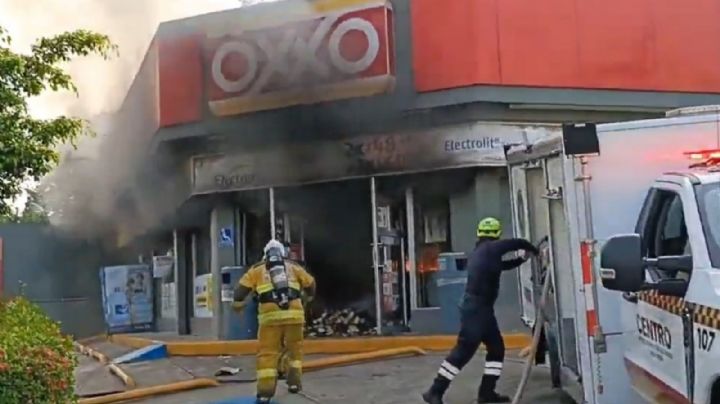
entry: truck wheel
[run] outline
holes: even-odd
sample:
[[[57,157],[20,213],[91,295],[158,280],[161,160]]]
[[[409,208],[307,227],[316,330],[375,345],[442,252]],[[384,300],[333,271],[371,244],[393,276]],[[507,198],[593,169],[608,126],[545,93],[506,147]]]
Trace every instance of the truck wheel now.
[[[710,400],[710,404],[720,404],[720,379],[716,379],[714,383],[711,392]]]
[[[553,328],[546,325],[545,328],[545,333],[547,341],[549,358],[550,362],[551,380],[553,388],[561,388],[561,367],[559,347],[559,342],[556,336]]]

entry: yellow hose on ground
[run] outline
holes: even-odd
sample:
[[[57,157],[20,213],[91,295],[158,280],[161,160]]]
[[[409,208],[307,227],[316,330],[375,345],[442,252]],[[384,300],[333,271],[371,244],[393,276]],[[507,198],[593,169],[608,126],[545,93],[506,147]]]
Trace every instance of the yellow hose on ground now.
[[[332,367],[352,365],[369,361],[387,359],[395,357],[408,356],[421,356],[426,355],[425,351],[418,347],[409,346],[411,347],[394,348],[369,352],[345,355],[341,355],[332,357],[313,360],[303,363],[303,371],[307,372]]]
[[[541,333],[545,319],[543,313],[545,304],[549,290],[551,274],[547,271],[544,281],[539,304],[536,307],[535,327],[529,353],[527,357],[520,382],[513,397],[512,404],[519,404],[527,384],[535,360],[535,356],[539,342]]]
[[[113,394],[89,398],[83,398],[78,401],[79,404],[106,404],[139,399],[149,397],[166,394],[170,394],[188,390],[218,386],[220,384],[215,380],[202,378],[179,382],[163,385],[137,389]]]

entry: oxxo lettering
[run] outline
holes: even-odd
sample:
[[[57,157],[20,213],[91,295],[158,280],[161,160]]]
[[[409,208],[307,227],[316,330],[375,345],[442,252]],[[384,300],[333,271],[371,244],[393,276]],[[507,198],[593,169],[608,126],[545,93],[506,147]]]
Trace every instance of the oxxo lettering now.
[[[645,317],[637,315],[637,325],[639,334],[645,338],[669,350],[672,348],[672,336],[668,327],[660,323]]]
[[[261,32],[253,35],[253,40],[236,40],[223,43],[216,51],[211,61],[211,72],[212,78],[219,88],[229,93],[236,93],[246,91],[250,93],[259,93],[266,87],[273,76],[278,75],[287,83],[295,84],[308,70],[320,78],[330,78],[334,69],[345,75],[354,75],[366,70],[376,59],[380,50],[379,33],[370,21],[357,17],[342,19],[342,15],[335,14],[324,17],[307,39],[299,36],[296,29],[287,28],[279,41],[269,39],[268,35]],[[355,60],[348,60],[342,53],[341,44],[344,37],[352,31],[359,31],[367,40],[367,47],[363,55]],[[236,78],[227,78],[222,71],[223,61],[232,53],[238,54],[243,57],[247,64],[243,75]],[[319,58],[318,52],[325,43],[327,47],[328,58]]]
[[[444,148],[445,152],[452,152],[472,150],[491,149],[500,147],[502,143],[499,137],[490,138],[492,137],[483,137],[481,138],[477,138],[457,140],[449,140],[445,141]]]

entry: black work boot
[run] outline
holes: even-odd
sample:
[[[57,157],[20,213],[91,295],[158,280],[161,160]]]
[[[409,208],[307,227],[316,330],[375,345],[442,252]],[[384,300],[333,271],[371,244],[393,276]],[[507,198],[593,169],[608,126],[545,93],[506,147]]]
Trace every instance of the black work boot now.
[[[507,396],[501,395],[493,391],[492,392],[482,393],[478,395],[477,403],[481,404],[486,403],[508,403],[512,400]]]
[[[435,377],[432,385],[429,390],[422,394],[423,399],[426,403],[431,404],[444,404],[442,399],[445,392],[448,388],[450,384],[450,380],[439,375]]]
[[[430,404],[443,404],[442,397],[443,396],[439,394],[434,392],[430,389],[421,395],[425,403]]]
[[[506,396],[499,394],[495,392],[496,384],[500,376],[488,375],[487,374],[483,376],[479,389],[477,403],[504,403],[511,402],[510,398]]]

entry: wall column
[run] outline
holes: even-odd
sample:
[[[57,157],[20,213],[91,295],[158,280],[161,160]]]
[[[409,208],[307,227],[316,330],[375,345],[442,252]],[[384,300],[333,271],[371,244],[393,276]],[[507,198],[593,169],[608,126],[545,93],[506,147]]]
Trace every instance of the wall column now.
[[[475,180],[476,204],[476,219],[473,224],[475,228],[478,219],[488,216],[495,217],[501,221],[503,228],[503,238],[509,238],[514,236],[513,232],[509,181],[506,168],[498,169],[487,169],[480,170]],[[520,318],[520,304],[518,290],[518,273],[516,269],[511,271],[504,271],[501,277],[500,292],[495,307],[500,328],[505,332],[526,330]]]
[[[216,205],[211,212],[210,229],[211,251],[212,295],[211,299],[212,317],[212,335],[220,339],[223,338],[221,323],[222,309],[220,292],[221,290],[221,268],[228,266],[236,266],[236,261],[235,246],[238,241],[238,235],[235,226],[235,220],[234,211],[232,207],[228,205]]]
[[[187,231],[180,229],[173,230],[173,237],[174,263],[173,267],[175,283],[176,307],[175,307],[177,322],[177,331],[179,335],[186,335],[190,334],[190,313],[188,309],[191,297],[189,292],[190,276],[190,269],[187,264],[189,256],[188,245],[187,241],[188,235]]]

